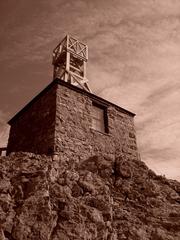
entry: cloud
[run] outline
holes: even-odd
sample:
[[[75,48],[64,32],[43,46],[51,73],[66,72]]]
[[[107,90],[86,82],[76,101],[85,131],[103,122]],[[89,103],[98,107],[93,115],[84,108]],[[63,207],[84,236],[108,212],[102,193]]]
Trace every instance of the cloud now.
[[[155,154],[151,156],[146,155],[146,162],[149,167],[154,170],[157,174],[161,175],[165,175],[168,178],[175,179],[179,181],[180,181],[180,169],[179,158],[177,158],[174,156],[173,155],[169,157],[169,161],[163,161],[165,160],[159,161],[158,158],[156,162],[156,156]],[[164,152],[161,154],[163,155],[166,153]],[[168,152],[169,154],[169,151]]]

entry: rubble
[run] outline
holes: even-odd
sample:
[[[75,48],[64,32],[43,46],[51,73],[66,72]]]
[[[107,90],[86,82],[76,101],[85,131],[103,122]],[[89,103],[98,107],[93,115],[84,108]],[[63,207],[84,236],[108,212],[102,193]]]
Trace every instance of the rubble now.
[[[114,160],[101,156],[95,156],[72,164],[72,159],[64,161],[59,157],[54,160],[50,157],[28,153],[18,152],[20,153],[13,153],[9,156],[0,158],[0,240],[7,240],[95,240],[180,240],[180,183],[174,180],[169,180],[162,176],[158,176],[141,161],[135,160],[128,160],[124,155],[116,156]]]

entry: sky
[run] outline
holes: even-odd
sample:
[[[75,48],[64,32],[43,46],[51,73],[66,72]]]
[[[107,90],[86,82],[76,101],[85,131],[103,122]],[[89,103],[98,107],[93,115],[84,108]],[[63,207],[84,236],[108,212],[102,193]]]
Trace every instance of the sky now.
[[[89,49],[89,58],[87,68],[87,73],[90,87],[94,93],[124,108],[136,113],[135,122],[138,146],[143,161],[158,174],[164,175],[169,178],[180,180],[180,61],[180,0],[65,0],[0,0],[0,71],[1,75],[0,86],[0,146],[5,146],[7,141],[9,128],[6,122],[47,85],[52,81],[52,52],[55,47],[66,34],[70,34],[88,45]]]

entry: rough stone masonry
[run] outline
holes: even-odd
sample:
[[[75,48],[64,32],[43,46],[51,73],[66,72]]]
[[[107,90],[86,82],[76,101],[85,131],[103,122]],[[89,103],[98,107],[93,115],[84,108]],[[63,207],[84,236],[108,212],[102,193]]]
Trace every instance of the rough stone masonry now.
[[[128,160],[123,155],[118,157],[113,161],[106,157],[100,156],[96,156],[86,159],[82,162],[74,163],[73,157],[65,161],[61,159],[52,160],[52,157],[19,152],[20,153],[12,153],[6,157],[0,157],[0,240],[180,240],[180,183],[158,176],[152,171],[140,160]]]
[[[9,139],[7,153],[22,151],[26,152],[30,152],[38,154],[54,155],[58,155],[64,160],[72,158],[76,161],[81,161],[95,155],[102,155],[113,160],[119,155],[124,154],[129,160],[138,159],[138,155],[134,125],[134,114],[103,99],[95,95],[61,80],[56,79],[27,105],[8,122],[11,126]],[[92,111],[93,105],[97,105],[104,109],[105,115],[106,132],[101,132],[92,128]]]

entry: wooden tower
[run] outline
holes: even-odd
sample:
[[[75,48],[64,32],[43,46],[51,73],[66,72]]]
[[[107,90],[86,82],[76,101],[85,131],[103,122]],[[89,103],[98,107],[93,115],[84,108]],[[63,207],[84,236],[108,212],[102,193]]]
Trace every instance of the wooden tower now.
[[[57,45],[53,52],[53,60],[54,70],[53,79],[57,79],[58,78],[81,88],[87,91],[91,92],[91,90],[88,84],[88,81],[86,77],[86,65],[88,58],[88,47],[87,45],[68,35]]]

